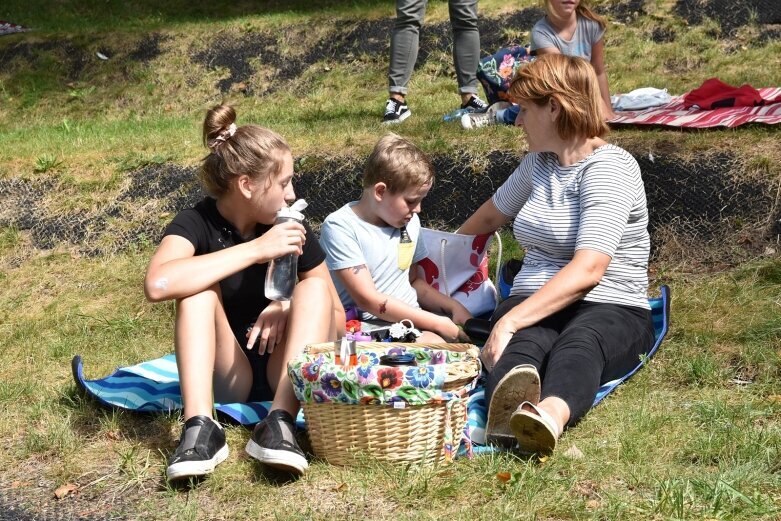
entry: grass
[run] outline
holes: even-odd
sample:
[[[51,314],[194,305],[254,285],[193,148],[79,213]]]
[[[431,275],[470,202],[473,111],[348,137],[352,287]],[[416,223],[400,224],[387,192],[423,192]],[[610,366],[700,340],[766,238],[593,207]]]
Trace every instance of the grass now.
[[[505,454],[489,455],[430,470],[367,462],[365,469],[342,469],[315,460],[310,473],[297,482],[283,483],[242,454],[249,432],[233,425],[226,429],[232,456],[209,479],[184,490],[166,485],[163,470],[180,428],[178,415],[143,416],[103,409],[75,391],[68,362],[76,354],[83,355],[88,378],[106,375],[115,368],[171,352],[173,305],[145,303],[140,282],[153,247],[145,240],[118,254],[86,257],[54,244],[50,251],[31,248],[30,231],[18,226],[0,226],[0,463],[0,508],[10,501],[45,517],[54,511],[69,517],[120,517],[146,519],[333,519],[778,519],[781,512],[781,263],[776,255],[719,273],[687,273],[683,262],[652,266],[655,284],[668,283],[673,291],[672,330],[652,363],[562,437],[560,451],[544,461]],[[153,164],[195,165],[204,153],[198,130],[205,108],[224,99],[236,105],[241,122],[258,122],[277,130],[289,140],[296,155],[315,162],[336,154],[360,158],[386,129],[377,122],[385,95],[385,56],[363,52],[341,60],[324,55],[307,66],[295,80],[280,80],[255,56],[245,86],[222,93],[216,87],[231,71],[210,68],[191,57],[225,36],[238,41],[249,35],[271,35],[287,63],[359,20],[380,20],[393,16],[392,4],[370,0],[306,2],[185,2],[5,1],[1,17],[36,28],[35,32],[0,38],[0,56],[18,52],[0,71],[0,181],[45,180],[41,211],[46,218],[103,208],[138,169]],[[760,41],[758,26],[746,26],[727,39],[713,21],[689,28],[672,12],[673,0],[648,0],[647,14],[628,24],[610,24],[606,55],[613,92],[651,85],[682,93],[714,75],[732,84],[781,85],[781,41]],[[438,50],[414,73],[410,100],[416,115],[399,130],[433,154],[462,153],[477,165],[492,150],[522,150],[525,144],[516,129],[495,127],[469,134],[440,120],[457,102],[449,53]],[[781,180],[777,127],[753,126],[741,129],[700,132],[624,129],[614,130],[610,140],[634,150],[690,160],[710,151],[732,151],[745,162],[744,177]],[[488,18],[536,4],[482,0],[480,13]],[[128,58],[158,33],[160,53],[148,61]],[[426,23],[446,21],[447,2],[431,1]],[[78,494],[55,501],[52,491],[68,482],[79,485]],[[676,32],[675,41],[655,42],[651,35],[659,27]],[[148,206],[132,209],[164,222],[171,215]],[[504,28],[503,32],[523,41],[529,28]],[[122,216],[107,222],[121,232]],[[508,255],[519,252],[507,239]]]

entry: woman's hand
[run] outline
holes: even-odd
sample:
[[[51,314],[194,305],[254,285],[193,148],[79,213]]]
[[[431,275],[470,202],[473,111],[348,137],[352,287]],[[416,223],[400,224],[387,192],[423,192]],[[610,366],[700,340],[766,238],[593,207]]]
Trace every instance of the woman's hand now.
[[[491,372],[504,351],[515,332],[506,322],[500,319],[492,329],[489,337],[481,351],[480,357],[486,369]]]
[[[271,354],[277,345],[283,340],[285,334],[287,319],[289,314],[290,304],[288,301],[283,302],[275,301],[268,305],[260,314],[251,330],[248,333],[248,338],[247,349],[251,349],[260,334],[260,339],[258,352],[261,356],[267,351]]]
[[[303,253],[302,247],[306,241],[306,232],[304,226],[299,223],[290,221],[275,225],[265,233],[252,241],[256,248],[258,263],[262,263],[293,253],[300,255]]]

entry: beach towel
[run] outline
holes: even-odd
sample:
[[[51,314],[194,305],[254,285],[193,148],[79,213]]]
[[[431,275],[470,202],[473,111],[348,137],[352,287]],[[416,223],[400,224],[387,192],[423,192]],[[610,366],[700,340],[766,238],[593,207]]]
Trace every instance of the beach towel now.
[[[618,112],[616,117],[608,122],[612,125],[659,125],[675,127],[698,128],[727,127],[731,128],[750,123],[773,124],[781,123],[781,102],[767,103],[761,106],[724,107],[707,110],[694,107],[686,108],[684,99],[686,95],[678,96],[673,96],[668,104],[643,110]],[[781,87],[762,88],[756,89],[763,100],[781,100]]]
[[[119,368],[106,377],[90,380],[84,377],[82,357],[76,355],[72,361],[72,371],[77,386],[104,406],[145,413],[179,411],[182,405],[176,361],[172,353],[160,358],[127,367]],[[654,323],[655,342],[647,357],[625,376],[602,385],[595,396],[593,407],[640,369],[657,351],[668,330],[670,298],[669,288],[662,286],[660,297],[649,299]],[[468,401],[468,419],[465,429],[468,436],[474,444],[480,445],[485,443],[486,408],[483,387],[479,386],[471,392]],[[247,426],[255,424],[267,415],[271,402],[215,404],[215,408],[223,418]],[[295,424],[301,428],[305,428],[305,418],[300,411]],[[476,452],[492,451],[492,447],[481,448],[475,447]]]

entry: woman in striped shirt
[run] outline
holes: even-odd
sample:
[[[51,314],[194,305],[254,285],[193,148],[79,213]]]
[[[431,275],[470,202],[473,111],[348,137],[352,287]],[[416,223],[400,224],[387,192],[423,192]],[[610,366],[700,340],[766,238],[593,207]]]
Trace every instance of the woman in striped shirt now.
[[[592,66],[581,58],[550,53],[519,70],[508,92],[521,109],[515,124],[524,129],[530,151],[507,180],[460,228],[460,234],[489,234],[513,219],[513,233],[526,251],[522,270],[515,278],[510,297],[498,306],[492,317],[492,331],[481,356],[490,374],[485,392],[489,410],[487,433],[489,442],[502,445],[519,444],[522,452],[551,452],[564,428],[575,424],[590,408],[600,384],[627,373],[652,346],[653,328],[646,294],[649,242],[646,197],[638,164],[628,152],[601,139],[609,130],[600,115],[600,89]]]

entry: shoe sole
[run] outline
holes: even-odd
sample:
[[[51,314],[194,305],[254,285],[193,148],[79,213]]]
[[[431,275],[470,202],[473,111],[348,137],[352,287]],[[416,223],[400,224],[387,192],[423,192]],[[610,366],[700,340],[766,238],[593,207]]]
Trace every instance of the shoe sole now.
[[[167,480],[172,481],[185,478],[193,477],[197,477],[212,473],[217,465],[224,461],[229,456],[229,449],[226,444],[210,460],[200,461],[187,461],[174,464],[169,466],[166,470],[166,474]]]
[[[391,120],[385,120],[384,119],[383,124],[390,125],[397,124],[402,122],[408,118],[412,114],[411,111],[407,111],[399,116],[398,118]]]
[[[308,462],[304,457],[286,450],[267,449],[260,446],[250,438],[245,448],[246,451],[249,455],[262,463],[281,470],[296,474],[301,475],[308,469]]]
[[[540,382],[538,372],[531,366],[519,366],[507,373],[499,382],[491,398],[488,411],[488,418],[486,428],[486,439],[489,443],[505,447],[515,445],[516,437],[510,427],[510,420],[513,414],[524,401],[528,401],[536,405],[539,401],[540,395]]]
[[[533,454],[550,454],[555,449],[557,441],[555,435],[540,417],[526,411],[518,411],[511,416],[510,421],[510,427],[517,441],[522,452]]]

